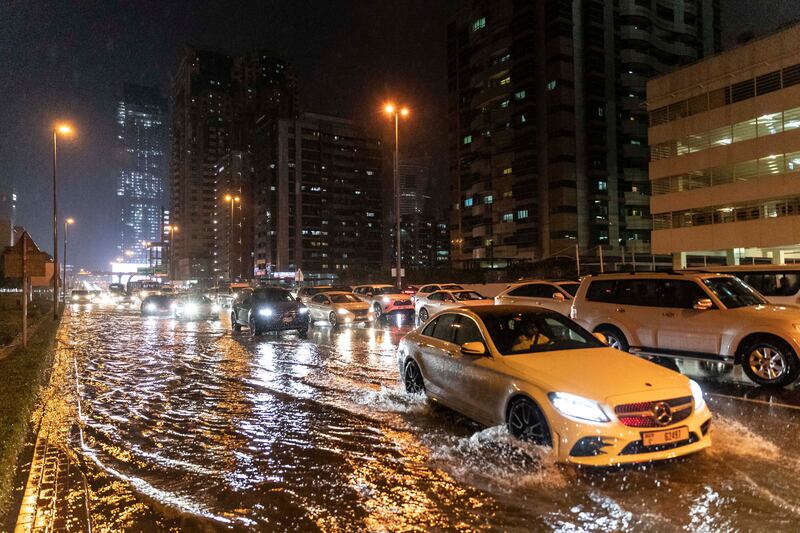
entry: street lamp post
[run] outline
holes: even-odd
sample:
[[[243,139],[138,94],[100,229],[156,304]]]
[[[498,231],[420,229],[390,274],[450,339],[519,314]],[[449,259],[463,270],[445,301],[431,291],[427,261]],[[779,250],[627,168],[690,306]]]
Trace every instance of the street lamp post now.
[[[74,223],[74,218],[68,218],[64,220],[64,231],[63,254],[63,274],[62,295],[62,299],[66,305],[67,275],[67,230],[69,225]]]
[[[53,127],[53,318],[58,320],[58,279],[59,275],[58,268],[58,229],[57,206],[57,144],[58,134],[69,135],[74,131],[69,125],[61,124]]]
[[[402,290],[401,259],[401,227],[400,204],[399,160],[399,116],[407,117],[411,111],[406,107],[399,108],[391,103],[387,103],[384,109],[386,113],[394,116],[395,142],[393,165],[394,197],[396,224],[395,230],[396,244],[396,283],[398,290]]]
[[[226,202],[230,202],[230,217],[229,221],[230,227],[230,239],[228,247],[228,273],[229,281],[233,281],[232,252],[234,238],[233,234],[234,230],[234,225],[233,221],[234,217],[234,205],[241,202],[241,198],[237,195],[233,195],[227,194],[224,198]]]

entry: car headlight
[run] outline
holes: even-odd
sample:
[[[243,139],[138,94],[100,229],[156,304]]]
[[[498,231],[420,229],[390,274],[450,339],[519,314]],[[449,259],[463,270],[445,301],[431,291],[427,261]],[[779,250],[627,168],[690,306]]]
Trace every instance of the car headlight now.
[[[185,304],[183,309],[186,314],[196,314],[198,311],[198,305],[193,303],[189,303]]]
[[[308,308],[306,307],[299,307],[297,311],[300,314],[304,314],[308,312]]]
[[[702,409],[705,405],[705,403],[702,389],[695,381],[690,379],[689,382],[690,388],[694,402],[694,407],[696,411]]]
[[[346,315],[350,312],[349,311],[343,308],[339,308],[337,311],[338,314],[342,315]]]
[[[146,310],[149,311],[156,311],[157,308],[155,304],[151,303],[150,303],[146,305]]]
[[[382,299],[383,302],[385,303],[389,303],[391,300],[391,298],[387,296],[384,296]]]
[[[73,296],[70,298],[74,301],[76,301],[80,298],[77,296]]]
[[[266,308],[262,308],[258,310],[258,314],[261,316],[267,317],[272,315],[273,313],[272,309]]]
[[[212,304],[211,308],[212,312],[216,313],[220,311],[220,306],[217,304]]]
[[[573,418],[595,422],[607,422],[610,420],[603,411],[598,403],[592,400],[568,393],[558,392],[553,392],[548,394],[549,399],[558,412],[566,416]]]

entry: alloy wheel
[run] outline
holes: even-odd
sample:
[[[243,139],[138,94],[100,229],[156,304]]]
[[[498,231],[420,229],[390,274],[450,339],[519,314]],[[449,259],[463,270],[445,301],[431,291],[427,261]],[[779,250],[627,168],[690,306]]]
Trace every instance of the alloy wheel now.
[[[335,312],[331,311],[329,315],[329,320],[331,327],[335,328],[338,324],[338,318]]]
[[[424,384],[420,369],[414,361],[410,361],[406,363],[404,374],[404,380],[406,392],[412,394],[419,394],[424,392]]]
[[[508,426],[509,430],[514,437],[524,440],[532,442],[538,445],[550,445],[550,433],[541,411],[529,400],[525,399],[521,399],[514,402],[509,409],[508,418]]]
[[[249,321],[250,334],[254,337],[259,336],[260,332],[257,328],[256,323],[254,318],[251,318]]]
[[[424,308],[421,308],[419,312],[419,317],[422,322],[428,321],[429,315],[428,311]]]
[[[382,314],[382,310],[379,304],[375,302],[374,307],[373,305],[376,320],[380,318]]]
[[[766,381],[775,381],[780,379],[787,371],[787,363],[786,356],[780,351],[772,346],[760,345],[751,351],[748,358],[748,363],[753,373],[760,378]]]

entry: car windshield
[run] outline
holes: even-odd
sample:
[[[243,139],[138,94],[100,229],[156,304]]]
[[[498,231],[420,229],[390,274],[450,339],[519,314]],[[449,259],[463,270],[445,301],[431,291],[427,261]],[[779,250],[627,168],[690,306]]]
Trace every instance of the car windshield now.
[[[208,297],[201,295],[192,295],[194,296],[189,296],[184,298],[184,301],[187,302],[207,304],[211,303],[211,301]]]
[[[349,294],[335,294],[330,296],[330,298],[333,303],[350,303],[359,302],[360,300],[353,295]]]
[[[380,287],[376,288],[372,291],[374,295],[375,295],[399,294],[396,288],[392,287]]]
[[[257,302],[268,302],[272,303],[279,302],[290,302],[295,301],[288,291],[278,290],[268,290],[264,291],[257,291],[253,293],[253,299]]]
[[[479,293],[472,291],[460,291],[458,292],[453,292],[452,295],[457,301],[461,301],[482,300],[487,299]]]
[[[155,295],[147,298],[146,299],[148,302],[152,303],[161,304],[166,303],[174,299],[170,296]]]
[[[768,302],[750,286],[735,277],[719,277],[715,278],[708,278],[704,280],[705,285],[717,296],[726,308],[731,309],[748,306],[768,304]]]
[[[511,312],[507,313],[491,313],[481,316],[489,334],[497,349],[503,355],[510,355],[574,349],[597,348],[605,345],[588,332],[567,318],[554,313],[530,312]]]
[[[465,289],[461,286],[456,284],[446,284],[441,286],[441,290],[463,290]]]
[[[574,297],[575,296],[580,285],[580,283],[574,282],[567,282],[565,283],[558,283],[558,286],[569,294]]]
[[[90,293],[86,290],[73,290],[71,294],[74,295],[87,295]]]

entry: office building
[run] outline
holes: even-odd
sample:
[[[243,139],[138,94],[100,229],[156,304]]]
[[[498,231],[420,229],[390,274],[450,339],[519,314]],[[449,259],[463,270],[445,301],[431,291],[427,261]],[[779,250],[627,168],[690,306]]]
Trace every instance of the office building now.
[[[651,210],[654,218],[653,252],[673,254],[675,266],[685,266],[688,256],[723,256],[731,264],[759,259],[783,262],[788,258],[800,259],[800,86],[800,59],[796,53],[800,44],[800,25],[794,25],[648,82],[647,103],[650,119],[650,178],[652,186]]]
[[[644,106],[646,79],[715,52],[720,47],[719,0],[658,1],[654,0],[589,0],[569,2],[523,2],[512,0],[468,1],[448,28],[448,61],[451,191],[451,230],[453,259],[462,266],[490,257],[527,261],[574,252],[576,246],[585,253],[596,252],[597,245],[649,254],[650,231],[647,135],[647,113]]]
[[[417,215],[411,214],[401,216],[401,234],[402,268],[409,271],[416,270],[427,270],[439,267],[449,266],[450,256],[450,234],[448,224],[440,220],[435,220]],[[392,239],[394,239],[394,228],[392,227],[390,233]],[[395,252],[394,247],[391,256],[394,262]]]
[[[174,234],[171,274],[176,279],[211,279],[214,275],[214,253],[216,249],[214,218],[217,211],[216,170],[218,163],[233,150],[247,151],[252,143],[255,121],[261,118],[292,117],[296,114],[297,88],[291,69],[282,60],[264,52],[256,52],[236,57],[221,53],[187,48],[179,65],[173,88],[174,107],[172,132],[173,144],[171,199],[171,220],[178,229]]]
[[[215,187],[216,193],[216,210],[214,218],[215,246],[214,256],[215,278],[224,280],[233,281],[250,279],[253,274],[252,252],[253,248],[253,181],[254,171],[249,152],[233,151],[217,162]]]
[[[430,161],[426,158],[407,158],[399,161],[398,166],[398,173],[400,184],[400,209],[401,217],[414,214],[421,215],[425,211],[427,204],[430,199]]]
[[[382,261],[382,182],[381,178],[382,148],[380,141],[367,135],[363,127],[352,121],[322,114],[305,113],[297,120],[262,121],[258,130],[255,151],[255,272],[258,277],[269,277],[275,273],[302,270],[306,277],[329,277],[349,269],[380,270]]]
[[[119,256],[124,257],[127,262],[138,263],[146,262],[148,252],[144,243],[158,240],[160,236],[160,212],[165,193],[165,150],[167,141],[166,102],[157,87],[124,84],[121,96],[117,104],[116,121],[118,168],[116,195],[118,204],[118,221],[117,248]]]

